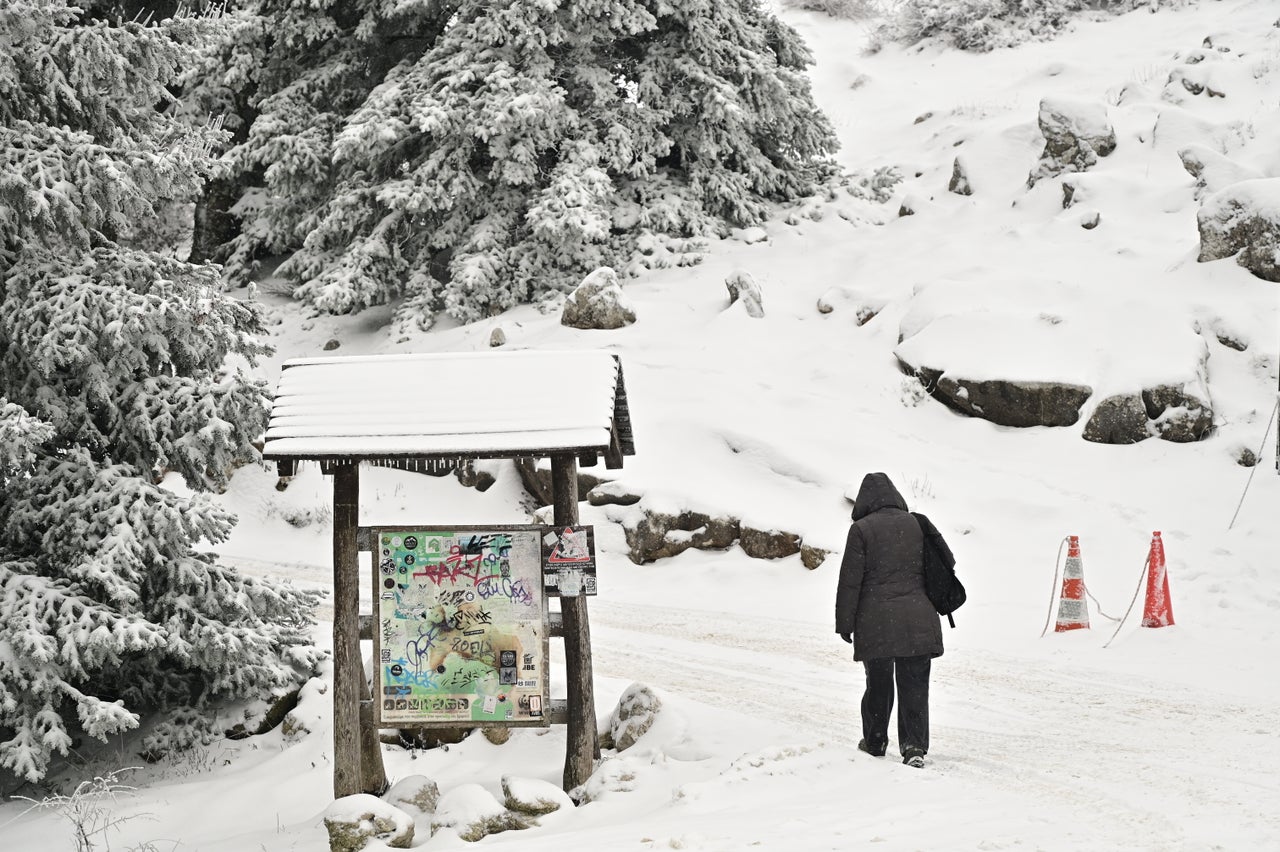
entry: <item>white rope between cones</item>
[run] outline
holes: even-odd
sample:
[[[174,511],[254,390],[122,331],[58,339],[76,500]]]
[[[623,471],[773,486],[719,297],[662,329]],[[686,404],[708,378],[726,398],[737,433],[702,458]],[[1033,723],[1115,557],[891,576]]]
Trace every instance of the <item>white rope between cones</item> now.
[[[1242,507],[1256,470],[1260,465],[1272,424],[1276,419],[1277,412],[1280,408],[1280,396],[1278,396],[1277,401],[1269,418],[1259,447],[1259,451],[1255,456],[1255,462],[1251,469],[1239,502],[1231,520],[1228,526],[1228,530],[1232,529]]]
[[[1068,537],[1064,536],[1060,542],[1057,556],[1055,560],[1054,573],[1051,586],[1051,594],[1049,607],[1044,628],[1039,638],[1042,638],[1046,635],[1048,627],[1053,617],[1054,605],[1057,601],[1059,593],[1058,585],[1059,581],[1059,572],[1063,547],[1068,543]]]
[[[1111,643],[1116,638],[1132,610],[1145,581],[1150,567],[1151,555],[1149,551],[1140,575],[1138,584],[1130,604],[1111,638],[1102,646],[1105,650]]]

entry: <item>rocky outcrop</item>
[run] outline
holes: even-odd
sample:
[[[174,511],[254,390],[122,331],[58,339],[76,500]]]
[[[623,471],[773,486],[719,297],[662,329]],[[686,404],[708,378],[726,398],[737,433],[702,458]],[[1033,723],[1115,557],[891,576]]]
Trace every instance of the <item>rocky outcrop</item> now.
[[[1031,187],[1041,180],[1065,173],[1086,171],[1115,150],[1117,142],[1115,132],[1107,116],[1105,106],[1099,103],[1062,98],[1046,98],[1041,101],[1038,118],[1040,130],[1045,139],[1045,146],[1039,160],[1028,177],[1027,186]]]
[[[740,532],[739,521],[728,517],[714,517],[704,513],[686,510],[675,514],[642,508],[624,526],[624,532],[629,548],[629,557],[635,564],[644,564],[666,557],[674,556],[691,548],[706,549],[726,549],[738,539]]]
[[[820,566],[831,551],[805,544],[798,534],[782,530],[757,528],[743,523],[737,518],[685,509],[677,512],[666,511],[630,501],[633,496],[638,503],[639,497],[620,490],[598,505],[617,505],[628,507],[609,516],[621,524],[629,549],[628,556],[634,564],[647,564],[659,559],[678,555],[689,549],[724,550],[736,543],[751,557],[765,559],[785,558],[799,553],[803,564],[811,570]]]
[[[1083,435],[1086,440],[1111,444],[1133,444],[1154,436],[1180,444],[1202,440],[1209,435],[1213,427],[1214,412],[1209,401],[1189,392],[1185,386],[1162,385],[1134,393],[1115,395],[1100,402],[1086,424]]]
[[[616,273],[611,267],[601,267],[588,275],[566,299],[561,316],[561,324],[575,328],[607,330],[620,328],[632,324],[636,321],[635,311],[620,287]]]
[[[1199,262],[1205,262],[1235,256],[1238,264],[1257,277],[1269,281],[1280,282],[1280,178],[1265,178],[1237,182],[1206,198],[1197,216],[1200,239]]]

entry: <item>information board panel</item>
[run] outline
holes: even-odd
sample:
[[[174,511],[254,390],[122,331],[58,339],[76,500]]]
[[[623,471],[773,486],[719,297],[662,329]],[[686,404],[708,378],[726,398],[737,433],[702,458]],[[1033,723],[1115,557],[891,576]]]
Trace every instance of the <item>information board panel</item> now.
[[[450,725],[547,725],[549,704],[547,611],[542,576],[542,526],[483,527],[375,527],[373,567],[376,628],[374,632],[377,695],[374,702],[379,727]]]

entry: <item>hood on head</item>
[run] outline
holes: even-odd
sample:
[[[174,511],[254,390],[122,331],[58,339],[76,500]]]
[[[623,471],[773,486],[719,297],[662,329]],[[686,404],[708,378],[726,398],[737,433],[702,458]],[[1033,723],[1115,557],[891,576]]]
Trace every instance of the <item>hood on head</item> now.
[[[851,518],[856,521],[883,508],[896,508],[906,511],[908,507],[903,497],[886,474],[881,472],[865,474],[855,501]]]

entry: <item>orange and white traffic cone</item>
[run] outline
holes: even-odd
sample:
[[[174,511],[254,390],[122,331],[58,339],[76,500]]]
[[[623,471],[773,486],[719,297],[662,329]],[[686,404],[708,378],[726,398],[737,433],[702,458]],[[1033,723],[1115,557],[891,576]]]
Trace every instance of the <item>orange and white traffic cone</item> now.
[[[1163,545],[1160,531],[1154,531],[1147,564],[1147,590],[1142,627],[1160,627],[1174,625],[1174,620],[1171,605],[1168,577]]]
[[[1063,577],[1055,632],[1062,632],[1075,629],[1090,628],[1078,536],[1068,536],[1068,552],[1063,571]]]

